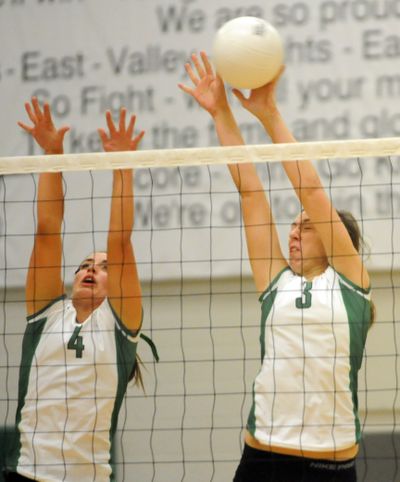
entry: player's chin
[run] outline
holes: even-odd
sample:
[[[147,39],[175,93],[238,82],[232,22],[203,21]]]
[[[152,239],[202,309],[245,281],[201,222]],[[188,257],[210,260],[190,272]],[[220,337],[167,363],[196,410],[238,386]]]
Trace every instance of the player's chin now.
[[[301,253],[296,251],[297,252],[291,252],[289,255],[289,260],[288,258],[289,263],[294,265],[296,264],[300,264],[302,260],[302,258]]]
[[[72,298],[76,300],[86,300],[88,299],[97,300],[97,301],[105,298],[105,295],[98,289],[93,285],[94,286],[87,286],[81,287],[77,289],[73,292]]]
[[[297,257],[295,258],[289,258],[288,262],[289,266],[293,272],[299,275],[303,274],[302,273],[302,266],[303,264],[301,258]]]
[[[95,295],[97,290],[96,291],[95,285],[81,285],[75,290],[75,294],[81,297],[88,296],[93,296]]]

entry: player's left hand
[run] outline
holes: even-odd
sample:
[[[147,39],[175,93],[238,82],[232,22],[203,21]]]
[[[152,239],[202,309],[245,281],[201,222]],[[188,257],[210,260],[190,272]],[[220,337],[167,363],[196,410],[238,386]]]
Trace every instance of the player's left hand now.
[[[119,118],[118,127],[115,125],[110,111],[106,111],[106,120],[109,132],[108,135],[105,130],[100,128],[98,131],[100,137],[103,145],[104,151],[108,152],[136,150],[145,132],[141,131],[138,135],[134,136],[134,129],[136,120],[136,116],[132,115],[127,126],[126,125],[126,109],[121,107]]]

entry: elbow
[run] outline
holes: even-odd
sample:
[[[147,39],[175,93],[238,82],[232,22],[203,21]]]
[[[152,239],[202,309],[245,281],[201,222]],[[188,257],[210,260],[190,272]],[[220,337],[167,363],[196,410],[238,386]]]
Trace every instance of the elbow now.
[[[130,251],[132,248],[132,243],[131,238],[132,234],[132,230],[127,230],[121,231],[110,231],[108,235],[108,243],[107,241],[108,249],[108,254],[113,253],[113,252],[122,254],[128,250]]]
[[[47,216],[49,217],[41,217],[41,218],[37,223],[36,230],[36,234],[39,235],[44,234],[42,235],[57,234],[61,234],[61,230],[62,220],[58,220],[51,216]]]
[[[297,190],[298,197],[303,207],[313,205],[318,205],[321,201],[321,197],[326,197],[326,193],[321,185],[317,186],[313,186],[309,183],[304,183],[304,185],[299,187]]]
[[[265,200],[265,192],[263,187],[260,183],[260,185],[254,186],[243,186],[239,191],[240,197],[242,202],[247,202],[251,201],[253,202],[258,200],[261,202]]]
[[[125,226],[110,226],[108,236],[108,240],[111,241],[116,240],[123,244],[127,244],[131,242],[131,238],[133,229],[133,225],[129,225]]]

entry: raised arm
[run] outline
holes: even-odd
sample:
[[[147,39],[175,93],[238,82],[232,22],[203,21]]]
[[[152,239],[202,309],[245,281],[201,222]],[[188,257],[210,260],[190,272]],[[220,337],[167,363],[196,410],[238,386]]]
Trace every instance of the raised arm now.
[[[284,169],[303,207],[320,237],[327,255],[329,264],[358,286],[367,289],[370,284],[368,273],[363,265],[361,257],[354,246],[346,228],[323,187],[317,172],[311,161],[300,161],[296,162],[282,162]],[[243,106],[258,118],[274,143],[286,143],[297,142],[285,122],[277,106],[275,93],[278,80],[284,69],[282,69],[277,78],[268,84],[252,91],[249,98],[245,98],[241,92],[236,89],[233,91]]]
[[[231,175],[240,195],[250,262],[257,290],[262,293],[277,273],[288,265],[282,253],[272,213],[254,164],[249,162],[248,164],[228,164]],[[224,146],[243,145],[244,141],[228,103],[223,82],[219,76],[215,74],[205,53],[201,51],[201,62],[196,55],[191,56],[195,71],[189,63],[184,66],[194,86],[193,88],[179,83],[179,87],[186,93],[190,95],[210,114],[213,119],[220,144]]]
[[[26,283],[26,304],[28,316],[40,311],[52,300],[64,294],[64,288],[61,274],[62,256],[62,250],[61,227],[63,218],[64,198],[61,173],[42,173],[39,177],[37,200],[37,223],[33,249],[31,254]],[[53,123],[49,105],[45,103],[42,109],[37,99],[33,97],[31,103],[26,103],[25,108],[29,118],[32,122],[32,126],[18,121],[18,125],[33,137],[46,154],[63,154],[63,139],[69,127],[56,128]]]
[[[127,328],[136,332],[140,327],[142,314],[141,293],[141,288],[131,239],[134,222],[133,179],[134,175],[132,169],[114,170],[109,230],[107,242],[108,286],[108,298],[112,307],[116,314]],[[105,151],[122,151],[135,150],[144,135],[143,131],[134,137],[135,116],[131,116],[129,123],[125,125],[126,109],[121,109],[118,128],[114,124],[110,112],[106,112],[106,119],[109,130],[108,134],[102,129],[98,129]]]

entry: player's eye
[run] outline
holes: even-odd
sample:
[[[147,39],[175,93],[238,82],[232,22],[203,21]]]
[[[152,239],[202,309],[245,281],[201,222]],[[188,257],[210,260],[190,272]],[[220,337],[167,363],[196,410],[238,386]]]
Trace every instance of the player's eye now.
[[[91,265],[88,263],[83,263],[79,265],[75,272],[76,275],[79,271],[89,268],[88,267]]]
[[[107,272],[107,264],[106,262],[94,265],[92,263],[88,262],[82,262],[84,263],[80,264],[78,268],[76,269],[75,273],[76,275],[79,271],[88,269],[93,266],[95,266],[99,268],[103,271]]]

